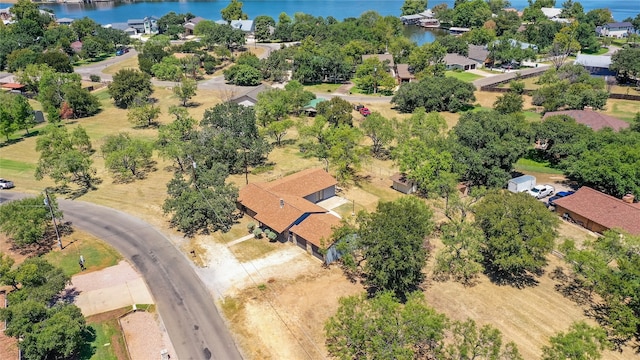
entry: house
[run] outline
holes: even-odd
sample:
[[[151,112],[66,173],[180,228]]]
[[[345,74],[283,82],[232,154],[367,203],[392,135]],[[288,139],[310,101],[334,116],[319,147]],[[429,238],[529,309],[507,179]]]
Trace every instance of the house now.
[[[552,21],[560,18],[560,14],[562,13],[562,8],[560,8],[550,7],[552,8],[546,7],[539,8],[543,13],[547,19],[552,20]]]
[[[271,229],[278,234],[277,239],[282,242],[289,241],[294,243],[320,259],[324,259],[321,249],[326,248],[330,244],[322,243],[330,237],[333,227],[340,223],[340,219],[316,203],[335,196],[337,181],[323,169],[307,169],[272,182],[249,184],[239,191],[238,207],[248,215],[258,221],[260,227]]]
[[[2,89],[10,92],[17,93],[24,93],[25,89],[25,85],[24,85],[17,83],[3,83],[1,86]]]
[[[83,43],[80,41],[75,41],[70,44],[70,48],[76,53],[80,52],[82,49]]]
[[[458,54],[449,53],[444,56],[443,60],[445,63],[447,70],[459,69],[462,70],[470,70],[476,68],[477,62],[466,57]]]
[[[128,27],[136,29],[138,34],[158,34],[158,23],[157,25],[158,18],[154,16],[149,16],[151,17],[146,17],[142,19],[129,19],[127,22]]]
[[[133,36],[138,34],[138,31],[134,28],[129,26],[128,23],[123,23],[119,22],[121,23],[114,23],[108,24],[103,27],[107,28],[111,28],[123,31],[129,36]]]
[[[485,46],[469,44],[468,56],[467,57],[472,60],[476,62],[476,68],[480,68],[484,66],[488,61],[489,55],[490,53]]]
[[[416,79],[408,64],[398,64],[397,63],[396,68],[397,79],[399,83],[410,82],[415,81]]]
[[[594,55],[578,54],[574,63],[574,64],[578,65],[582,65],[591,75],[604,76],[615,76],[616,74],[611,70],[609,68],[612,62],[611,56],[599,55]]]
[[[0,20],[2,20],[4,22],[8,22],[12,20],[12,16],[11,11],[10,12],[11,7],[6,7],[8,8],[0,8]]]
[[[400,19],[404,25],[416,25],[420,24],[423,20],[428,20],[433,19],[437,21],[437,19],[435,19],[435,14],[430,10],[432,9],[428,9],[418,14],[407,15],[401,16]]]
[[[74,20],[75,19],[67,18],[61,18],[55,21],[59,25],[67,25],[67,26],[71,25]]]
[[[326,101],[326,99],[322,98],[315,98],[317,99],[313,99],[303,107],[303,111],[307,113],[310,116],[314,116],[317,112],[317,105],[321,102]]]
[[[246,107],[254,107],[258,100],[258,94],[259,94],[272,88],[268,85],[262,84],[245,93],[237,96],[231,99],[230,101]]]
[[[200,22],[207,19],[198,16],[188,20],[188,21],[183,24],[183,26],[185,29],[185,35],[194,35],[194,30],[196,25]]]
[[[558,111],[548,112],[543,116],[543,120],[551,116],[560,115],[565,115],[574,119],[577,123],[582,124],[596,131],[606,128],[612,128],[615,132],[629,127],[629,123],[611,116],[607,115],[591,110],[566,110],[564,111]]]
[[[598,36],[610,37],[615,38],[621,38],[626,37],[636,32],[636,30],[631,22],[615,22],[613,23],[608,23],[601,26],[596,27],[596,32]]]
[[[535,51],[539,50],[537,45],[519,41],[514,39],[509,39],[505,41],[507,41],[508,41],[511,47],[520,47],[522,50],[531,49]],[[504,41],[505,40],[495,40],[493,43],[497,45],[498,44],[502,41]]]
[[[253,21],[254,20],[233,20],[230,22],[228,22],[224,20],[216,20],[218,21],[214,21],[218,24],[225,25],[229,25],[234,29],[238,29],[243,31],[246,33],[253,33],[255,30],[255,25]]]
[[[392,188],[395,190],[405,194],[409,194],[413,193],[417,191],[417,183],[414,181],[407,178],[405,174],[396,173],[389,178],[393,181]]]
[[[583,186],[570,196],[561,198],[554,201],[556,212],[564,218],[569,219],[584,227],[589,230],[600,233],[610,229],[619,229],[627,232],[633,235],[640,235],[640,204],[634,203],[634,199],[633,195],[627,195],[621,200],[588,187]]]

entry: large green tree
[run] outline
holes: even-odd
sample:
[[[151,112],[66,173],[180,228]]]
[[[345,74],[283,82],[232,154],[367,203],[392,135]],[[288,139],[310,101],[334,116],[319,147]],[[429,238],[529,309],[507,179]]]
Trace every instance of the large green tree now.
[[[49,208],[44,202],[44,194],[34,198],[28,198],[12,201],[2,205],[0,208],[0,230],[7,235],[16,247],[23,248],[35,244],[45,244],[47,231],[51,231],[51,216]],[[49,204],[52,208],[54,215],[58,220],[62,218],[62,212],[58,210],[57,203],[54,196],[51,194]]]
[[[423,107],[428,112],[434,111],[438,112],[443,111],[456,112],[461,110],[470,105],[471,101],[475,100],[474,92],[475,88],[472,84],[464,82],[452,77],[436,77],[432,78],[426,78],[418,82],[403,83],[391,100],[391,103],[396,105],[399,111],[406,113],[412,113],[416,108]]]
[[[440,280],[445,280],[450,278],[465,285],[473,285],[479,274],[484,269],[483,265],[482,245],[484,241],[484,236],[480,228],[471,222],[457,219],[445,224],[442,224],[440,229],[442,233],[441,239],[445,247],[440,250],[436,256],[436,261],[434,269],[434,276]]]
[[[427,7],[427,0],[405,0],[402,6],[401,7],[401,16],[408,15],[412,15],[420,13],[424,11]]]
[[[243,3],[237,0],[231,0],[228,6],[224,8],[220,11],[222,17],[225,21],[230,22],[234,20],[243,20],[248,19],[248,15],[242,11]]]
[[[543,346],[543,360],[564,360],[568,359],[581,360],[596,360],[601,358],[601,352],[608,347],[609,344],[606,338],[606,333],[603,328],[591,326],[583,322],[577,322],[572,324],[568,332],[566,333],[561,332],[550,338],[551,346]]]
[[[126,181],[144,176],[146,170],[150,169],[153,146],[151,142],[140,139],[132,138],[126,133],[120,133],[116,135],[108,135],[104,140],[104,144],[100,147],[105,159],[105,165],[110,171],[118,176],[121,180]]]
[[[497,282],[506,282],[516,286],[523,286],[527,284],[533,274],[537,274],[547,262],[546,255],[554,248],[554,241],[557,235],[558,217],[549,211],[544,204],[526,193],[512,193],[501,190],[489,193],[475,206],[475,215],[478,226],[482,229],[486,238],[483,248],[483,253],[487,270],[491,272]]]
[[[176,118],[168,124],[159,126],[158,137],[156,145],[161,157],[174,160],[180,171],[184,171],[187,162],[189,142],[195,137],[195,128],[198,121],[191,117],[186,109],[173,106],[169,108],[169,113]]]
[[[108,86],[108,90],[116,105],[121,108],[127,108],[134,104],[137,99],[145,101],[147,100],[152,91],[151,77],[147,74],[140,71],[129,69],[121,69],[113,76],[113,80]]]
[[[385,151],[389,152],[385,147],[389,145],[395,137],[395,133],[393,125],[393,121],[374,111],[364,119],[360,127],[363,132],[372,142],[371,151],[376,158],[385,158]]]
[[[625,81],[634,81],[638,83],[640,75],[640,48],[628,48],[626,49],[622,49],[614,54],[612,57],[612,61],[610,69],[617,72],[619,78]]]
[[[351,126],[352,124],[352,113],[353,107],[350,102],[339,97],[334,97],[329,100],[320,102],[317,106],[318,115],[324,116],[331,125],[336,126],[343,125],[343,124]]]

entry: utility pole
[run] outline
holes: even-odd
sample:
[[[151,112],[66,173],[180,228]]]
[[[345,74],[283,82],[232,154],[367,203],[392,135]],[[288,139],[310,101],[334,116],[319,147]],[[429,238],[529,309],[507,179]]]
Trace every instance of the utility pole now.
[[[63,248],[58,228],[57,224],[50,201],[49,195],[47,190],[45,189],[44,191],[45,195],[44,204],[49,208],[56,235],[57,240],[60,248],[62,250]]]

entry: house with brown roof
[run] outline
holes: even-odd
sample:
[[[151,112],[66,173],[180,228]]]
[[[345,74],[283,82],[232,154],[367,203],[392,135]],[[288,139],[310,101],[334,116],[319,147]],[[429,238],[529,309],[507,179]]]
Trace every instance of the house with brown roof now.
[[[185,29],[185,35],[194,35],[194,31],[195,27],[197,24],[205,19],[199,16],[190,19],[186,21],[183,25]]]
[[[410,82],[414,81],[416,80],[415,76],[411,70],[410,69],[408,64],[397,64],[396,68],[397,70],[396,75],[397,73],[397,79],[399,83]]]
[[[308,169],[271,182],[249,184],[239,191],[238,207],[247,214],[259,222],[259,226],[269,228],[278,234],[278,240],[282,242],[290,241],[305,249],[314,256],[323,259],[321,249],[331,244],[322,243],[329,238],[333,227],[339,224],[340,219],[316,203],[335,196],[337,181],[332,176],[322,169]]]
[[[394,173],[390,178],[392,181],[392,188],[395,190],[405,194],[409,194],[413,193],[417,191],[417,183],[412,180],[407,178],[405,174],[399,173]]]
[[[582,124],[596,131],[600,130],[607,127],[613,129],[615,132],[629,127],[629,123],[614,117],[591,110],[587,109],[585,110],[569,110],[548,112],[543,116],[543,120],[551,116],[564,115],[571,117],[578,123]]]
[[[589,187],[582,187],[573,194],[556,200],[554,200],[556,212],[564,218],[569,219],[584,227],[589,230],[600,233],[610,229],[617,229],[625,231],[633,235],[640,235],[640,205],[635,203],[633,195],[627,195],[622,200],[595,190]]]
[[[443,60],[445,63],[447,70],[459,69],[462,70],[468,70],[475,69],[477,65],[477,62],[465,56],[453,53],[448,53],[444,56]]]

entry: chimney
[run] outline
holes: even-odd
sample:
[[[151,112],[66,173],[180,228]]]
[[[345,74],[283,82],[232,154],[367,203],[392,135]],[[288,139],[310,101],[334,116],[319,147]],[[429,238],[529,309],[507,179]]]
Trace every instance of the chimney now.
[[[634,202],[635,198],[635,196],[633,194],[629,193],[622,197],[622,201],[626,203],[632,204]]]
[[[280,204],[280,208],[283,208],[285,203],[284,202],[283,198],[282,200],[281,198],[279,202]]]

